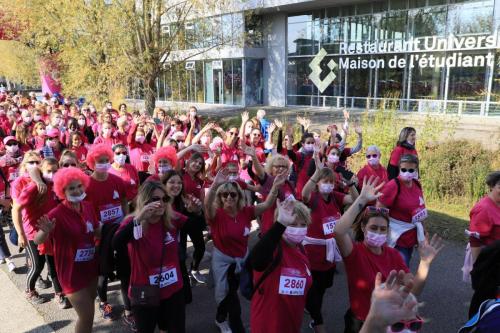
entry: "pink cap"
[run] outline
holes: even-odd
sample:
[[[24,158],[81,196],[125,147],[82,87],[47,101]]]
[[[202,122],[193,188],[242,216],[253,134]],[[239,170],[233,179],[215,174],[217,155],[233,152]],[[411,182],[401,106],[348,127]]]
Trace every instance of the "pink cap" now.
[[[47,136],[52,138],[57,137],[59,137],[59,130],[56,128],[52,128],[48,130],[46,134]]]
[[[5,145],[10,141],[16,141],[17,143],[17,139],[13,136],[8,136],[4,138],[3,141],[4,145]]]

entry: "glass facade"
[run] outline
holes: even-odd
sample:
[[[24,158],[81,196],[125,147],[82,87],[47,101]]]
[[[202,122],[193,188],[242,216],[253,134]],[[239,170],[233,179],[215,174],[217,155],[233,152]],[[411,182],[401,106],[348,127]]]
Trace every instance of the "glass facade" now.
[[[379,99],[394,98],[399,99],[401,108],[413,110],[421,106],[420,100],[441,100],[441,108],[449,108],[445,101],[493,102],[500,91],[497,49],[498,45],[497,31],[493,27],[495,1],[433,0],[391,0],[323,9],[322,10],[289,14],[287,24],[287,104],[292,105],[373,107]],[[336,77],[332,80],[328,78],[330,72]],[[318,68],[313,65],[314,61],[319,61]]]

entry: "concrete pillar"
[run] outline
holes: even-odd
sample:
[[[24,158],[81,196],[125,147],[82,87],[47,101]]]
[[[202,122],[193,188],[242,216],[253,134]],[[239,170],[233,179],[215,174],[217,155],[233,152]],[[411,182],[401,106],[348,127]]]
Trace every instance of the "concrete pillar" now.
[[[287,68],[287,56],[286,29],[287,15],[284,13],[275,13],[265,17],[265,23],[264,30],[267,52],[267,58],[264,62],[264,67],[263,71],[264,79],[264,105],[282,107],[286,105],[286,90]]]

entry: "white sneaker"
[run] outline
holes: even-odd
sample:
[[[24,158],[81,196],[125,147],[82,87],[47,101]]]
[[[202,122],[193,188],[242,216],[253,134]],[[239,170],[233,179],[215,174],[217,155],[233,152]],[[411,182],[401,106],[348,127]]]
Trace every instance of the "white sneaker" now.
[[[7,262],[7,266],[9,271],[10,272],[14,271],[16,268],[16,266],[13,261],[9,260],[5,261]]]
[[[195,270],[191,271],[191,275],[198,283],[202,284],[206,283],[206,279],[205,275],[203,275],[198,271],[193,271]]]
[[[232,331],[230,327],[229,326],[228,321],[226,321],[219,323],[216,319],[215,322],[216,326],[220,329],[221,333],[232,333]]]

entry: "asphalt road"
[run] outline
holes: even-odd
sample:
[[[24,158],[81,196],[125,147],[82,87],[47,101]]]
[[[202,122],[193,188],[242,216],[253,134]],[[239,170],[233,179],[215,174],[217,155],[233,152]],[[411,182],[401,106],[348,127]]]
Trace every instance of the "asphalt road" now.
[[[470,287],[462,282],[460,269],[463,263],[464,245],[456,243],[448,242],[443,250],[433,264],[427,284],[424,291],[418,301],[426,302],[420,313],[426,322],[422,332],[439,333],[457,332],[462,323],[466,321],[469,301],[472,295]],[[187,306],[186,331],[190,333],[215,333],[219,331],[213,323],[216,309],[212,290],[204,285],[195,285],[193,289],[193,303]],[[328,332],[338,333],[344,330],[343,316],[348,306],[346,278],[342,265],[340,265],[333,286],[327,292],[323,309],[323,313]],[[76,315],[72,309],[60,310],[53,301],[36,306],[36,310],[41,314],[46,323],[50,325],[56,332],[73,332]],[[96,307],[96,313],[94,325],[94,332],[127,332],[120,319],[109,322],[103,320],[100,316]],[[18,267],[15,272],[9,275],[14,285],[21,290],[25,289],[26,269],[23,265],[25,261],[24,254],[17,254],[14,262]],[[110,285],[109,299],[119,319],[122,311],[118,285],[116,282]],[[242,316],[247,328],[249,317],[249,302],[242,298],[243,312]],[[305,313],[302,332],[312,332],[307,326],[310,317]],[[53,290],[41,290],[40,294],[48,298],[53,298]],[[0,307],[9,306],[9,300],[0,296]],[[412,263],[412,271],[415,271],[419,256],[415,254]],[[209,255],[206,255],[202,266],[207,273]],[[12,321],[22,321],[24,317],[20,314]],[[0,269],[6,270],[6,266],[1,264]],[[206,248],[211,249],[211,242]],[[18,333],[12,330],[8,333]]]

